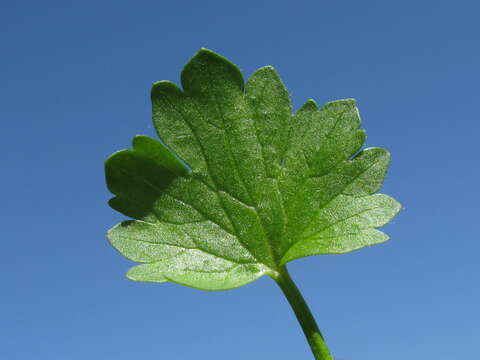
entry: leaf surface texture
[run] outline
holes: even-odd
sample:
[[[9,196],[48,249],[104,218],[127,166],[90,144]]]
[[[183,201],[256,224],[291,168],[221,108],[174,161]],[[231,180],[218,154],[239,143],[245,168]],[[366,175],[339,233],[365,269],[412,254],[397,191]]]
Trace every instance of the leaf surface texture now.
[[[381,186],[389,163],[389,152],[380,148],[363,148],[366,133],[360,129],[360,118],[354,99],[333,101],[320,108],[310,99],[293,115],[289,94],[275,70],[269,66],[258,69],[246,83],[238,67],[223,57],[207,49],[202,49],[186,64],[181,77],[183,91],[172,82],[162,81],[155,83],[152,89],[153,122],[161,141],[144,136],[135,136],[132,149],[116,152],[106,162],[107,187],[116,196],[109,201],[112,208],[133,219],[121,223],[110,230],[108,236],[110,243],[127,258],[141,264],[129,270],[126,277],[138,281],[161,282],[169,281],[205,290],[222,290],[242,286],[264,275],[275,275],[279,267],[292,260],[311,255],[344,253],[386,241],[388,236],[376,229],[389,222],[400,209],[399,203],[387,195],[375,194]]]

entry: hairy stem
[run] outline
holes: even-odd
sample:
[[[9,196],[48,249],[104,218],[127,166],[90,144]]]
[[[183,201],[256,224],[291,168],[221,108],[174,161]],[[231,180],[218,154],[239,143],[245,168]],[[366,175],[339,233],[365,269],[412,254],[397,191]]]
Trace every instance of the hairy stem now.
[[[302,295],[290,276],[286,267],[287,266],[283,266],[274,279],[282,290],[293,310],[301,326],[316,360],[333,360],[333,358],[329,351],[324,339],[312,314]]]

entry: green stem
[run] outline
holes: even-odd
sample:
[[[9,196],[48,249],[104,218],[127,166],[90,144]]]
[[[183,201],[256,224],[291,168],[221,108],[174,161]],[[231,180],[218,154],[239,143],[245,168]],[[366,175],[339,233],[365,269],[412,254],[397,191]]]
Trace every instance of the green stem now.
[[[287,266],[283,266],[278,273],[278,275],[274,278],[286,297],[290,304],[302,328],[316,360],[333,360],[333,358],[329,351],[324,339],[312,314],[302,295],[290,276],[286,267]]]

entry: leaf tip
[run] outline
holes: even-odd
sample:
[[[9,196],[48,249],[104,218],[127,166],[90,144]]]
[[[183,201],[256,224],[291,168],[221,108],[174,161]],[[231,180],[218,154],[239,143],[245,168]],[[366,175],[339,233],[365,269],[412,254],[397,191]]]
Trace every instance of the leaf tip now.
[[[271,81],[271,85],[275,85],[275,83],[280,84],[283,88],[284,86],[280,76],[277,71],[273,66],[269,65],[261,67],[255,71],[249,80],[249,82],[254,82],[258,80],[256,79],[262,79],[259,81],[265,82]]]
[[[158,99],[167,94],[180,94],[181,92],[180,88],[174,83],[170,81],[164,80],[153,82],[150,95],[152,100]]]
[[[205,47],[201,47],[195,54],[194,57],[198,55],[199,56],[205,55],[206,56],[219,56],[216,52],[212,50]]]
[[[213,83],[222,84],[230,82],[243,91],[244,87],[244,81],[243,76],[238,66],[225,57],[209,49],[201,48],[187,63],[184,67],[181,73],[181,83],[185,93],[190,94],[206,92],[209,88],[205,83]]]
[[[374,158],[378,160],[384,160],[389,161],[391,156],[390,152],[384,148],[378,147],[368,147],[366,148],[365,148],[356,155],[353,159],[368,158]]]
[[[204,62],[213,60],[225,62],[229,63],[233,65],[233,63],[229,60],[214,51],[207,48],[202,47],[192,56],[185,66],[182,72],[182,75],[190,67],[196,63],[202,63]]]
[[[126,279],[132,281],[141,282],[141,280],[139,280],[137,275],[135,274],[135,270],[133,270],[137,267],[133,267],[127,271],[124,275]]]
[[[352,107],[356,107],[357,102],[356,99],[352,98],[348,98],[344,99],[341,99],[327,102],[323,107],[325,110],[331,107],[342,106]]]
[[[134,266],[128,270],[125,276],[128,280],[140,282],[163,283],[169,281],[155,266],[157,264],[153,263],[154,264],[143,264]]]
[[[312,99],[309,99],[298,109],[297,114],[299,113],[306,112],[314,112],[318,110],[318,106],[316,102]]]
[[[141,144],[146,141],[149,141],[146,139],[150,139],[149,137],[145,135],[138,134],[134,136],[131,143],[133,148],[136,149]]]
[[[278,75],[278,73],[274,67],[270,65],[266,65],[258,69],[256,72],[262,72],[276,75],[277,77]]]

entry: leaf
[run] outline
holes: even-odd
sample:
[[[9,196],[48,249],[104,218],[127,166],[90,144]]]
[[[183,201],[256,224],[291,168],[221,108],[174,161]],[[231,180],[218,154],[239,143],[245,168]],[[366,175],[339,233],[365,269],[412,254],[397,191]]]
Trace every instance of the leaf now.
[[[134,267],[127,273],[127,278],[138,281],[162,282],[169,281],[205,290],[221,290],[242,286],[264,275],[275,277],[281,266],[292,260],[311,255],[344,253],[386,241],[388,236],[376,229],[390,221],[400,209],[400,205],[387,195],[375,194],[381,186],[389,163],[389,152],[380,148],[369,148],[359,151],[365,142],[365,132],[359,129],[360,118],[353,99],[333,101],[320,108],[310,99],[293,115],[289,95],[275,70],[269,66],[258,69],[245,84],[241,73],[235,65],[223,57],[207,49],[201,49],[186,65],[181,76],[183,91],[169,81],[156,82],[152,88],[153,120],[161,141],[142,136],[135,136],[132,149],[115,153],[106,162],[107,187],[116,196],[109,201],[112,208],[134,219],[123,222],[109,231],[108,238],[112,245],[127,258],[142,264]]]

